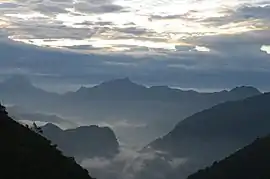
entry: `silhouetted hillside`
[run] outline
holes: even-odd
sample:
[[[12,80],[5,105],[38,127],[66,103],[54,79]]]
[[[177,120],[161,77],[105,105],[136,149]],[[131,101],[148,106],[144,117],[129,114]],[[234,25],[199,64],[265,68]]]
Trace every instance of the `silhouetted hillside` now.
[[[1,145],[0,149],[1,159],[1,172],[0,174],[1,178],[16,179],[46,179],[50,178],[77,179],[89,179],[91,178],[88,174],[87,170],[85,170],[81,167],[71,158],[66,157],[50,143],[51,142],[40,135],[25,127],[19,124],[7,116],[7,114],[4,107],[0,106],[0,141]]]
[[[45,136],[58,146],[65,154],[70,156],[74,156],[79,159],[85,158],[100,157],[112,157],[117,154],[119,149],[119,145],[116,137],[114,133],[111,129],[107,127],[89,126],[85,126],[74,129],[63,130],[54,125],[50,123],[42,127],[44,136]]]
[[[207,168],[203,170],[199,170],[198,172],[194,174],[189,176],[188,179],[246,179],[250,178],[265,179],[269,179],[270,177],[270,136],[258,139],[251,144],[238,151],[230,156],[219,162],[215,162],[212,166]]]

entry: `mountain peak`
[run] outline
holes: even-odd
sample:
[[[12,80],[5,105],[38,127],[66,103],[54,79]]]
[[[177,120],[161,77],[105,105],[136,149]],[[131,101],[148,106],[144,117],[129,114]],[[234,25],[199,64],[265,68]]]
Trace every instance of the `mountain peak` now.
[[[110,84],[114,83],[125,84],[135,84],[127,77],[123,78],[115,79],[108,81],[104,82],[101,84],[106,84],[110,83]]]
[[[236,87],[229,91],[235,93],[249,94],[258,95],[262,93],[256,88],[251,86],[238,86],[240,87]]]
[[[51,131],[52,129],[55,130],[63,130],[56,125],[51,123],[49,123],[45,124],[42,128],[44,129],[48,129],[48,127]]]
[[[139,85],[130,80],[130,78],[126,77],[125,78],[121,78],[112,80],[110,81],[106,81],[100,84],[99,87],[104,87],[119,88],[127,88],[140,87],[144,87],[141,85]]]

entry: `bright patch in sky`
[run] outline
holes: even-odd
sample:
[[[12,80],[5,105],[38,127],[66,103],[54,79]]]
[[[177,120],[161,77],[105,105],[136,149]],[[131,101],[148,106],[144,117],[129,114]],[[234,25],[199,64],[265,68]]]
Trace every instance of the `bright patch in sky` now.
[[[270,45],[263,45],[261,48],[262,51],[268,53],[266,54],[270,54]]]
[[[201,46],[197,46],[194,48],[198,51],[203,52],[210,52],[210,49],[206,47]]]
[[[96,0],[64,1],[45,0],[34,4],[31,0],[19,1],[0,1],[0,27],[5,29],[11,39],[25,43],[58,48],[67,48],[76,47],[77,50],[82,50],[81,46],[88,51],[141,51],[148,52],[157,49],[162,49],[169,52],[177,51],[177,46],[183,46],[192,47],[199,51],[208,52],[211,50],[198,44],[192,39],[205,36],[228,35],[240,34],[242,33],[261,30],[269,28],[263,17],[258,17],[250,11],[242,11],[247,7],[262,7],[270,4],[270,3],[264,0],[172,0],[106,0],[94,1]]]

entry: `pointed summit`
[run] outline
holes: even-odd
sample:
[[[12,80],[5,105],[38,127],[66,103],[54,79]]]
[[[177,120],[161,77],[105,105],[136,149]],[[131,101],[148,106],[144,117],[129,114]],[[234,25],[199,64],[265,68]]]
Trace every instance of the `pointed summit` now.
[[[48,130],[46,129],[55,130],[63,130],[56,125],[51,123],[48,123],[42,127],[43,129]]]

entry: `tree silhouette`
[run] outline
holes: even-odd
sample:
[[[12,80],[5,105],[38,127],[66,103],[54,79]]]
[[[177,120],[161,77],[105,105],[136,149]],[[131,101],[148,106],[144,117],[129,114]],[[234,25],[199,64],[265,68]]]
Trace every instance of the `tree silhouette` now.
[[[43,134],[43,131],[41,127],[37,126],[35,122],[33,122],[33,126],[31,128],[33,131],[39,134]]]
[[[8,115],[6,114],[8,114],[6,110],[6,107],[1,105],[1,102],[0,105],[0,113]]]

